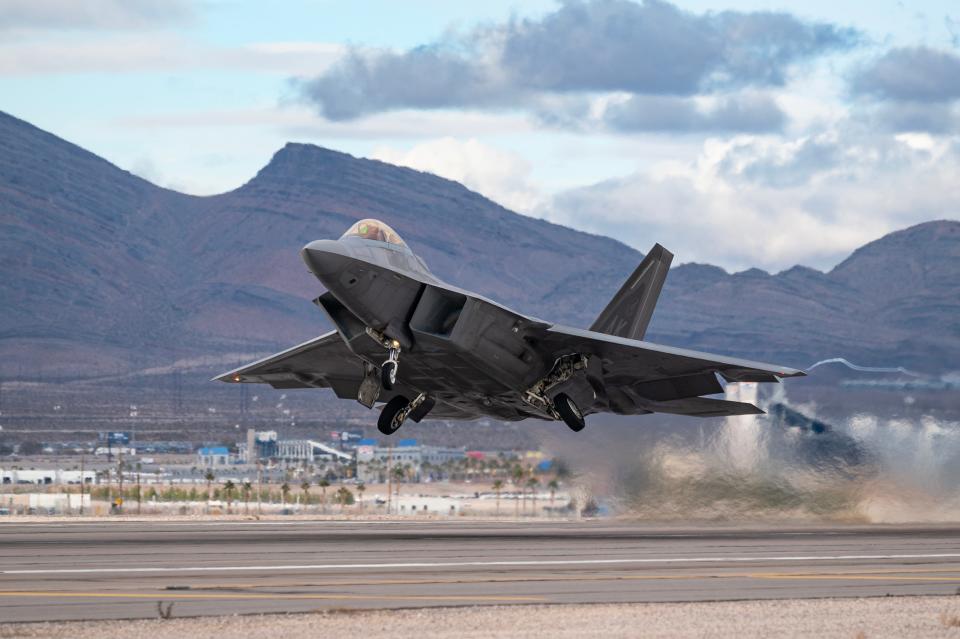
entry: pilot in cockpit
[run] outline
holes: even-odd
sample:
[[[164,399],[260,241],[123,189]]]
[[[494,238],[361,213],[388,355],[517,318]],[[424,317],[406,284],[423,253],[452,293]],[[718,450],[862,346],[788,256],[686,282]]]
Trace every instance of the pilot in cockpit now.
[[[396,232],[386,224],[378,220],[372,219],[366,219],[356,222],[342,237],[358,237],[362,239],[378,241],[402,247],[406,247],[406,245]]]

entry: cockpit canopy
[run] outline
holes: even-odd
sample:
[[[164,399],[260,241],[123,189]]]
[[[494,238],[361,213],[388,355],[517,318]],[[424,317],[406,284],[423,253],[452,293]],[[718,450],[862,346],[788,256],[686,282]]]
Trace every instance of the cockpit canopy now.
[[[409,248],[400,237],[393,229],[383,222],[375,219],[364,219],[357,222],[346,231],[341,238],[354,237],[383,242],[404,248]]]

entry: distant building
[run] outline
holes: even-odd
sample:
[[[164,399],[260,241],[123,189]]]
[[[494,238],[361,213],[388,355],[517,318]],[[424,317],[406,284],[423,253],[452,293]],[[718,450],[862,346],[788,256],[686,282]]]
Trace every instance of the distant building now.
[[[323,443],[311,440],[279,440],[278,445],[277,457],[284,460],[309,462],[324,461],[330,461],[353,462],[353,456]]]
[[[461,459],[465,457],[466,453],[464,448],[452,448],[424,445],[420,445],[414,440],[401,440],[396,447],[388,447],[372,445],[366,442],[375,440],[363,440],[357,448],[358,461],[387,461],[390,457],[395,462],[413,463],[418,465],[427,462],[433,464],[441,464],[448,461]]]
[[[420,445],[414,440],[401,440],[396,447],[385,447],[366,444],[357,446],[357,461],[363,463],[359,469],[359,478],[364,481],[376,481],[378,473],[369,466],[379,463],[383,464],[390,463],[397,465],[409,465],[418,477],[424,464],[429,464],[437,466],[450,461],[463,459],[466,455],[465,448],[452,448],[424,445]]]
[[[363,431],[357,430],[344,430],[342,431],[332,431],[330,434],[331,440],[335,442],[341,448],[349,449],[355,447],[364,437]]]
[[[395,500],[393,506],[393,511],[402,514],[423,514],[454,515],[459,514],[462,507],[460,500],[447,497],[402,495]]]
[[[112,447],[101,446],[94,449],[94,454],[98,456],[105,455],[116,456],[120,455],[131,456],[135,456],[137,452],[135,448],[123,446],[110,446]]]
[[[308,439],[286,440],[280,440],[276,431],[262,431],[258,432],[250,428],[247,432],[246,442],[241,442],[237,444],[238,453],[237,458],[242,463],[253,464],[262,459],[277,459],[294,462],[305,462],[330,461],[353,462],[353,454],[339,450],[328,444]]]
[[[49,469],[45,470],[0,469],[0,484],[37,484],[41,485],[62,484],[79,484],[82,476],[85,482],[89,484],[96,480],[96,472],[92,470],[86,470],[82,472],[78,470]]]
[[[254,464],[260,460],[273,458],[278,456],[278,435],[276,431],[257,431],[248,428],[246,442],[242,442],[237,445],[239,461],[243,463]]]
[[[213,467],[228,466],[231,462],[231,456],[228,448],[221,446],[207,447],[200,448],[197,452],[197,460],[198,466],[211,468]]]

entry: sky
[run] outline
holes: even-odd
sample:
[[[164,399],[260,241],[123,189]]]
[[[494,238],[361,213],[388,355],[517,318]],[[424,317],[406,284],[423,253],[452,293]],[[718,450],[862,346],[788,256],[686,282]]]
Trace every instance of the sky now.
[[[906,226],[934,219],[960,219],[960,4],[940,0],[794,3],[747,0],[634,1],[608,0],[447,2],[442,0],[294,1],[270,3],[221,0],[3,0],[0,4],[0,110],[29,121],[159,185],[199,195],[233,190],[251,178],[286,141],[311,143],[434,173],[460,182],[517,212],[618,239],[644,252],[657,241],[674,251],[677,262],[710,262],[733,272],[756,266],[774,273],[801,264],[827,271],[864,243]]]

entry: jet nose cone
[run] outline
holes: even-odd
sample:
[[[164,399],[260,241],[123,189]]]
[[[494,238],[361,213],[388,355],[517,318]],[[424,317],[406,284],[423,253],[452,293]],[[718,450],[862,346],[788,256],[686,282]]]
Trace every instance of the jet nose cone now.
[[[318,240],[310,243],[301,250],[301,256],[309,268],[318,278],[339,272],[345,265],[350,258],[349,248],[336,240]]]

